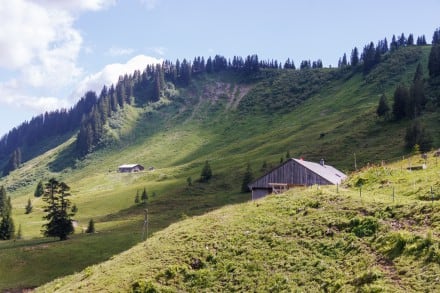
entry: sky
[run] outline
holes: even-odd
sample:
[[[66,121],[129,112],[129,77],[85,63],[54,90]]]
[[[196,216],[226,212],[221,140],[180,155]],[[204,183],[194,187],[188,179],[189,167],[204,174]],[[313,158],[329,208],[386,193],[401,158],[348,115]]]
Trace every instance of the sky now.
[[[440,27],[440,0],[434,0],[248,0],[12,0],[0,0],[0,136],[27,120],[46,111],[72,107],[89,89],[99,93],[103,86],[115,83],[119,76],[164,60],[192,60],[196,56],[212,57],[219,54],[228,58],[258,54],[259,59],[276,59],[283,62],[289,57],[298,66],[302,60],[322,60],[325,66],[336,66],[339,59],[346,52],[348,57],[355,46],[361,49],[366,44],[401,34],[419,36],[424,35],[430,44],[434,30]]]

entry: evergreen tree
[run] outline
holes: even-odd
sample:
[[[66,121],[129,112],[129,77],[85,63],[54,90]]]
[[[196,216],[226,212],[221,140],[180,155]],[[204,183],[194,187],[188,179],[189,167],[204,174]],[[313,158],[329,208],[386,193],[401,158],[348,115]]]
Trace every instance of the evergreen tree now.
[[[440,28],[437,28],[434,33],[433,36],[432,40],[432,44],[433,46],[436,45],[440,45]]]
[[[353,47],[355,48],[352,50],[350,62],[351,66],[356,67],[359,63],[359,55],[357,47]]]
[[[6,176],[10,174],[10,172],[14,171],[15,170],[20,167],[21,161],[21,150],[18,148],[17,148],[12,153],[8,162],[4,168],[3,172],[3,176]]]
[[[423,36],[419,36],[417,39],[416,44],[418,46],[422,46],[427,45],[426,39],[424,35],[421,35]]]
[[[389,113],[390,109],[387,102],[387,98],[386,98],[385,94],[382,94],[380,98],[376,112],[379,117],[387,117]]]
[[[30,198],[29,197],[27,204],[25,208],[25,214],[28,214],[32,212],[33,208]]]
[[[46,237],[57,237],[61,240],[66,240],[69,234],[73,234],[74,230],[71,217],[75,214],[69,211],[71,203],[68,198],[71,194],[69,193],[70,187],[63,182],[58,182],[56,179],[52,178],[45,185],[45,191],[42,199],[47,203],[43,211],[47,214],[42,218],[49,221],[43,225],[43,232]]]
[[[135,200],[134,199],[135,204],[139,204],[140,203],[140,199],[139,192],[137,189],[136,193]]]
[[[248,163],[246,169],[245,173],[244,174],[241,188],[241,192],[245,193],[250,191],[249,187],[248,186],[253,180],[253,175],[252,170],[250,164],[251,163]]]
[[[212,171],[208,161],[206,160],[203,168],[201,173],[200,180],[202,182],[206,182],[210,180],[212,176]]]
[[[34,192],[34,196],[37,197],[39,197],[43,195],[44,194],[44,190],[43,183],[42,181],[39,181],[36,188]]]
[[[397,121],[398,120],[405,118],[407,116],[407,112],[409,100],[409,92],[407,88],[403,85],[398,85],[394,93],[394,101],[392,109],[393,115]]]
[[[14,224],[12,218],[12,206],[10,197],[7,196],[6,191],[2,185],[0,188],[0,240],[7,240],[13,238],[15,229],[14,228]]]
[[[410,34],[408,37],[406,44],[406,45],[410,46],[414,45],[414,39],[413,34]]]
[[[90,219],[88,225],[88,226],[85,232],[88,233],[95,233],[95,228],[93,219]]]
[[[411,118],[415,118],[420,114],[426,103],[426,98],[424,88],[424,83],[422,65],[419,63],[416,70],[410,90],[410,98],[408,104],[408,114]]]
[[[437,45],[432,45],[429,57],[428,64],[429,74],[431,78],[435,77],[440,76],[440,44],[435,44]]]
[[[421,124],[419,120],[414,120],[411,125],[407,127],[405,138],[405,145],[409,151],[410,150],[413,149],[415,145],[419,145],[420,151],[425,152],[429,151],[431,149],[433,140],[431,135],[422,124]]]
[[[146,204],[148,200],[148,195],[146,189],[144,188],[141,196],[141,200],[143,204]]]

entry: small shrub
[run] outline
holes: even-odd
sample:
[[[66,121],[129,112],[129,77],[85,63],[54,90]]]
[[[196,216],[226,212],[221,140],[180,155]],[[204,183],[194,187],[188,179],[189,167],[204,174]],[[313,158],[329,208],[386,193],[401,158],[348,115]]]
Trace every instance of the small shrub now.
[[[151,281],[139,280],[133,283],[131,287],[131,292],[136,293],[155,293],[160,291],[155,287]]]
[[[382,277],[381,276],[380,274],[381,273],[368,271],[363,273],[359,276],[352,280],[351,283],[354,286],[359,287],[364,285],[373,283],[373,282]]]
[[[371,236],[375,234],[379,227],[379,225],[376,218],[371,217],[367,217],[363,219],[355,218],[353,218],[350,222],[351,232],[352,232],[358,237],[362,237]]]

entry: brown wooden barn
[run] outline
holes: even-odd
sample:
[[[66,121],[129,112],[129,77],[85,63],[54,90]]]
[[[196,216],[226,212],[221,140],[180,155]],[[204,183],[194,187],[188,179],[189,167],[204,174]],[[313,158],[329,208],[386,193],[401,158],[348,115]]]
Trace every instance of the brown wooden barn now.
[[[271,193],[280,193],[292,187],[300,186],[340,184],[343,179],[347,178],[345,174],[333,167],[325,164],[323,159],[318,163],[292,158],[289,159],[279,166],[275,168],[248,185],[250,190],[252,191],[252,199],[254,200],[265,196]]]

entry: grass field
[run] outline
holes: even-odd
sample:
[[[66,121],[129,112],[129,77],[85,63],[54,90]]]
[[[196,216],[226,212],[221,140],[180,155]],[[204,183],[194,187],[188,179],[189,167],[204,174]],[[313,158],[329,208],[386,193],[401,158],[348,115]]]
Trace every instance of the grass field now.
[[[291,291],[314,292],[318,291],[365,292],[408,292],[439,291],[440,285],[436,280],[440,269],[440,220],[438,216],[440,192],[440,167],[432,156],[428,160],[426,170],[407,171],[407,160],[384,166],[372,166],[352,175],[344,187],[322,187],[316,186],[291,190],[281,195],[273,195],[261,200],[228,206],[201,216],[192,217],[174,224],[152,236],[146,241],[104,263],[89,267],[79,273],[55,281],[38,289],[38,293],[58,290],[62,292],[123,291],[147,292],[147,290],[196,292],[205,291]],[[414,165],[424,163],[417,156],[409,158]],[[433,190],[435,200],[431,202],[431,185]]]
[[[263,161],[275,167],[288,150],[292,156],[317,161],[321,158],[347,172],[354,171],[354,153],[358,166],[385,161],[390,162],[400,159],[405,153],[403,139],[406,127],[411,121],[385,122],[376,118],[375,111],[380,94],[384,91],[390,100],[396,84],[411,80],[418,60],[426,63],[427,50],[414,47],[402,52],[403,57],[416,56],[415,61],[408,57],[394,65],[402,56],[391,57],[367,76],[360,74],[327,69],[309,73],[303,77],[292,71],[266,71],[267,77],[243,84],[236,77],[224,74],[197,79],[189,88],[175,88],[173,98],[155,105],[127,106],[111,119],[103,146],[82,160],[73,160],[72,151],[75,137],[64,139],[64,143],[25,163],[22,167],[0,181],[7,189],[13,200],[15,225],[21,225],[23,240],[0,241],[0,289],[35,287],[59,277],[77,272],[93,264],[98,264],[142,241],[143,207],[134,205],[135,193],[146,188],[149,198],[147,205],[151,218],[150,234],[161,235],[169,225],[185,225],[179,222],[189,217],[201,215],[227,205],[246,202],[251,196],[240,192],[241,181],[247,162],[251,164],[255,176],[261,175]],[[39,180],[47,180],[53,176],[71,186],[74,201],[79,210],[75,218],[79,225],[69,241],[62,242],[41,237],[42,214],[42,200],[33,197],[34,190]],[[120,174],[116,172],[117,166],[126,163],[139,163],[155,170],[132,174]],[[433,131],[440,129],[440,115],[438,111],[425,113],[421,119]],[[389,186],[378,187],[372,182],[363,186],[363,192],[383,191],[378,205],[390,199]],[[203,164],[207,159],[210,163],[215,177],[208,183],[197,183]],[[93,217],[97,231],[94,235],[83,234],[82,230]],[[400,194],[409,192],[416,185],[403,182],[394,191]],[[356,200],[356,189],[347,189],[336,197],[347,196]],[[29,197],[35,210],[27,216],[23,211]],[[253,204],[245,203],[236,209],[252,208]],[[187,186],[187,177],[193,178],[194,186]],[[375,197],[365,195],[369,202],[375,202]],[[440,136],[434,135],[436,145],[440,144]],[[420,202],[409,196],[409,203]],[[310,90],[304,82],[312,80]],[[305,190],[306,194],[314,194],[314,190]]]

